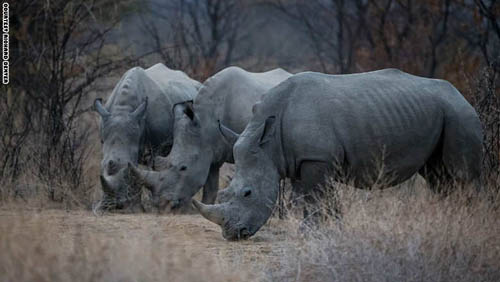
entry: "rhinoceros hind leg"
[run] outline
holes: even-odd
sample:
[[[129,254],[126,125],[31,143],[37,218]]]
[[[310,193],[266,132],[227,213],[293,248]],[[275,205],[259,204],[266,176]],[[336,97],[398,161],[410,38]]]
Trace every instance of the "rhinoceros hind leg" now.
[[[452,179],[445,169],[443,162],[429,162],[425,164],[423,168],[419,170],[419,174],[426,180],[428,186],[434,193],[446,195],[450,192],[450,185],[452,185]]]
[[[480,174],[482,155],[482,143],[481,138],[472,126],[463,126],[458,128],[452,125],[445,129],[441,140],[434,152],[424,166],[419,172],[426,180],[431,189],[437,193],[447,194],[458,185],[473,185],[477,186],[480,182]]]
[[[456,126],[451,125],[446,128],[443,141],[442,159],[445,167],[455,185],[473,187],[477,189],[481,188],[480,182],[483,156],[483,148],[481,126],[472,120],[464,119]]]

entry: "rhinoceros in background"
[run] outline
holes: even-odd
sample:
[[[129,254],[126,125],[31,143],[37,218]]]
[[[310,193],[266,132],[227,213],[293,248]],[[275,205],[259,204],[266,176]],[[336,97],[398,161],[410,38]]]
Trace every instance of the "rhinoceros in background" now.
[[[224,237],[228,239],[248,238],[257,232],[270,216],[278,194],[279,180],[287,176],[300,184],[308,201],[313,201],[315,193],[320,193],[327,171],[342,171],[345,181],[359,188],[371,187],[375,182],[391,186],[400,183],[419,172],[434,190],[438,189],[440,180],[454,180],[466,183],[478,183],[482,154],[482,130],[478,116],[474,109],[450,83],[442,80],[421,78],[393,69],[372,72],[346,75],[328,75],[317,73],[304,73],[293,76],[268,92],[256,107],[254,115],[234,146],[236,173],[229,186],[232,196],[227,202],[215,205],[205,205],[193,200],[193,204],[205,218],[220,225]],[[383,160],[382,167],[377,164],[378,160]]]
[[[95,109],[101,115],[100,132],[103,155],[101,165],[101,183],[104,195],[100,206],[121,208],[136,206],[140,201],[140,190],[130,183],[127,163],[138,164],[147,145],[152,149],[152,154],[168,154],[173,141],[173,115],[171,109],[175,104],[194,99],[201,84],[180,71],[171,70],[162,64],[157,64],[145,70],[140,67],[134,67],[126,72],[115,87],[104,107],[99,99],[95,100]]]
[[[214,203],[218,191],[219,168],[225,162],[233,162],[232,145],[224,141],[219,128],[219,121],[226,125],[225,131],[228,137],[244,130],[252,115],[252,107],[261,97],[264,93],[292,75],[281,69],[276,69],[261,73],[252,73],[237,67],[229,67],[209,78],[203,85],[193,103],[189,102],[178,104],[174,107],[175,122],[174,127],[174,141],[172,150],[168,157],[162,160],[163,171],[158,172],[141,170],[131,165],[131,169],[153,192],[154,197],[160,208],[164,208],[169,202],[172,210],[191,204],[190,199],[203,186],[203,203]]]

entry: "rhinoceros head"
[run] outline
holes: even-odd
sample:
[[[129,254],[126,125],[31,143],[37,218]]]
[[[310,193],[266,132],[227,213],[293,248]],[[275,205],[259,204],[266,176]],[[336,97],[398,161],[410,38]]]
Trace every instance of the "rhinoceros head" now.
[[[107,176],[101,175],[100,178],[101,186],[104,194],[99,204],[99,209],[107,210],[116,208],[117,209],[134,208],[140,205],[141,190],[139,184],[129,177],[131,174],[128,168],[122,168],[118,173],[112,176]]]
[[[211,134],[206,132],[209,128],[205,127],[206,123],[202,126],[200,118],[194,113],[192,102],[184,102],[174,106],[173,110],[175,119],[174,124],[174,136],[173,145],[169,155],[165,158],[156,159],[159,171],[158,173],[142,173],[144,182],[148,184],[154,198],[157,198],[158,208],[163,209],[168,203],[173,211],[174,210],[190,204],[190,200],[200,189],[205,183],[208,176],[213,156],[213,151],[210,139]]]
[[[101,165],[101,182],[104,194],[106,199],[115,198],[115,202],[128,202],[123,199],[117,199],[123,195],[126,195],[127,183],[126,175],[128,175],[127,171],[127,163],[131,162],[135,164],[138,162],[141,138],[145,127],[145,120],[147,105],[147,98],[136,109],[131,112],[116,112],[118,113],[109,112],[102,104],[100,99],[95,100],[95,108],[101,117],[101,129],[100,133],[102,146],[102,151],[103,155]]]
[[[278,195],[280,174],[271,154],[274,150],[273,138],[274,132],[274,116],[263,121],[257,122],[251,121],[236,143],[233,150],[236,167],[236,173],[228,188],[228,199],[219,204],[211,205],[205,205],[193,199],[193,204],[205,218],[221,226],[223,237],[229,240],[245,239],[255,234],[270,216]]]
[[[162,189],[167,183],[166,179],[169,179],[165,172],[142,169],[129,162],[128,166],[130,175],[130,181],[137,184],[139,186],[143,186],[147,188],[151,193],[152,197],[152,202],[153,206],[161,210],[165,209],[170,202],[166,199],[172,199],[171,195],[164,195],[161,198],[161,193]]]

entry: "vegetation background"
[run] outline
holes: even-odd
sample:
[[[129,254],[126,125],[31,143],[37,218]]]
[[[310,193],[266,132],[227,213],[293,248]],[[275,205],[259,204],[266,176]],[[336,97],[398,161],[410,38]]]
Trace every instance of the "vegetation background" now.
[[[0,86],[0,271],[0,280],[90,280],[116,281],[163,280],[166,276],[176,280],[205,280],[209,272],[214,280],[366,280],[500,281],[500,210],[499,206],[500,162],[500,0],[306,0],[124,0],[17,0],[10,2],[10,84]],[[343,220],[339,223],[333,219],[307,239],[297,232],[298,219],[292,209],[285,220],[273,219],[256,239],[237,245],[220,240],[218,230],[194,216],[110,215],[95,219],[87,212],[99,195],[98,179],[100,156],[97,115],[92,112],[92,100],[97,97],[106,98],[122,74],[133,66],[148,67],[158,62],[183,71],[201,82],[223,68],[234,64],[255,72],[280,67],[294,73],[309,70],[335,74],[367,71],[391,67],[417,75],[450,80],[479,112],[485,135],[483,169],[485,188],[480,195],[471,196],[464,190],[444,199],[428,193],[421,179],[415,178],[401,187],[384,191],[358,191],[332,183],[338,192],[329,199],[342,204]],[[203,229],[202,240],[185,235],[199,231],[193,225]],[[204,248],[216,258],[208,261]],[[148,232],[136,231],[144,226],[150,227]],[[193,263],[201,267],[191,273]],[[186,250],[181,240],[190,241]]]

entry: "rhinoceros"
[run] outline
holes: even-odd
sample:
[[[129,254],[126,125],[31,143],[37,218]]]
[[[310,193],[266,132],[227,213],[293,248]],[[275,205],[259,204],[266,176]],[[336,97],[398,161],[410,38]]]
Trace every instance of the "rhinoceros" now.
[[[246,71],[238,67],[229,67],[219,72],[207,80],[203,85],[194,101],[177,104],[173,110],[175,118],[174,131],[174,141],[172,150],[168,157],[159,161],[163,170],[158,172],[141,170],[131,164],[132,172],[152,190],[160,209],[164,209],[169,204],[172,211],[191,204],[190,200],[203,185],[203,192],[202,203],[214,203],[218,191],[219,168],[225,162],[233,163],[232,146],[234,142],[225,142],[219,127],[219,122],[225,123],[226,137],[230,138],[234,132],[242,132],[252,115],[252,107],[261,97],[265,92],[292,75],[281,69],[277,69],[260,73],[254,73]]]
[[[253,235],[263,226],[270,216],[278,194],[280,178],[288,177],[300,183],[307,199],[313,201],[315,191],[322,191],[327,172],[335,178],[337,174],[343,176],[339,180],[359,188],[368,188],[377,183],[383,188],[401,183],[417,173],[421,174],[432,189],[437,190],[442,180],[453,180],[468,184],[478,183],[482,156],[482,129],[477,113],[458,91],[448,81],[418,77],[395,69],[387,69],[373,72],[344,75],[331,75],[309,72],[295,75],[269,91],[255,108],[255,113],[234,146],[236,173],[229,186],[231,197],[225,202],[213,205],[206,205],[193,199],[193,204],[205,218],[221,226],[223,236],[227,239],[244,239]],[[378,160],[383,160],[381,168]]]
[[[124,74],[103,106],[100,99],[96,99],[94,105],[101,118],[100,127],[100,134],[102,146],[101,178],[101,184],[104,194],[101,207],[108,207],[122,208],[138,206],[140,192],[140,186],[131,184],[127,164],[132,163],[137,165],[147,147],[152,148],[152,154],[168,154],[173,141],[173,115],[170,110],[175,104],[194,99],[202,84],[190,78],[183,72],[170,69],[160,63],[145,70],[140,67],[135,67],[129,70]]]

